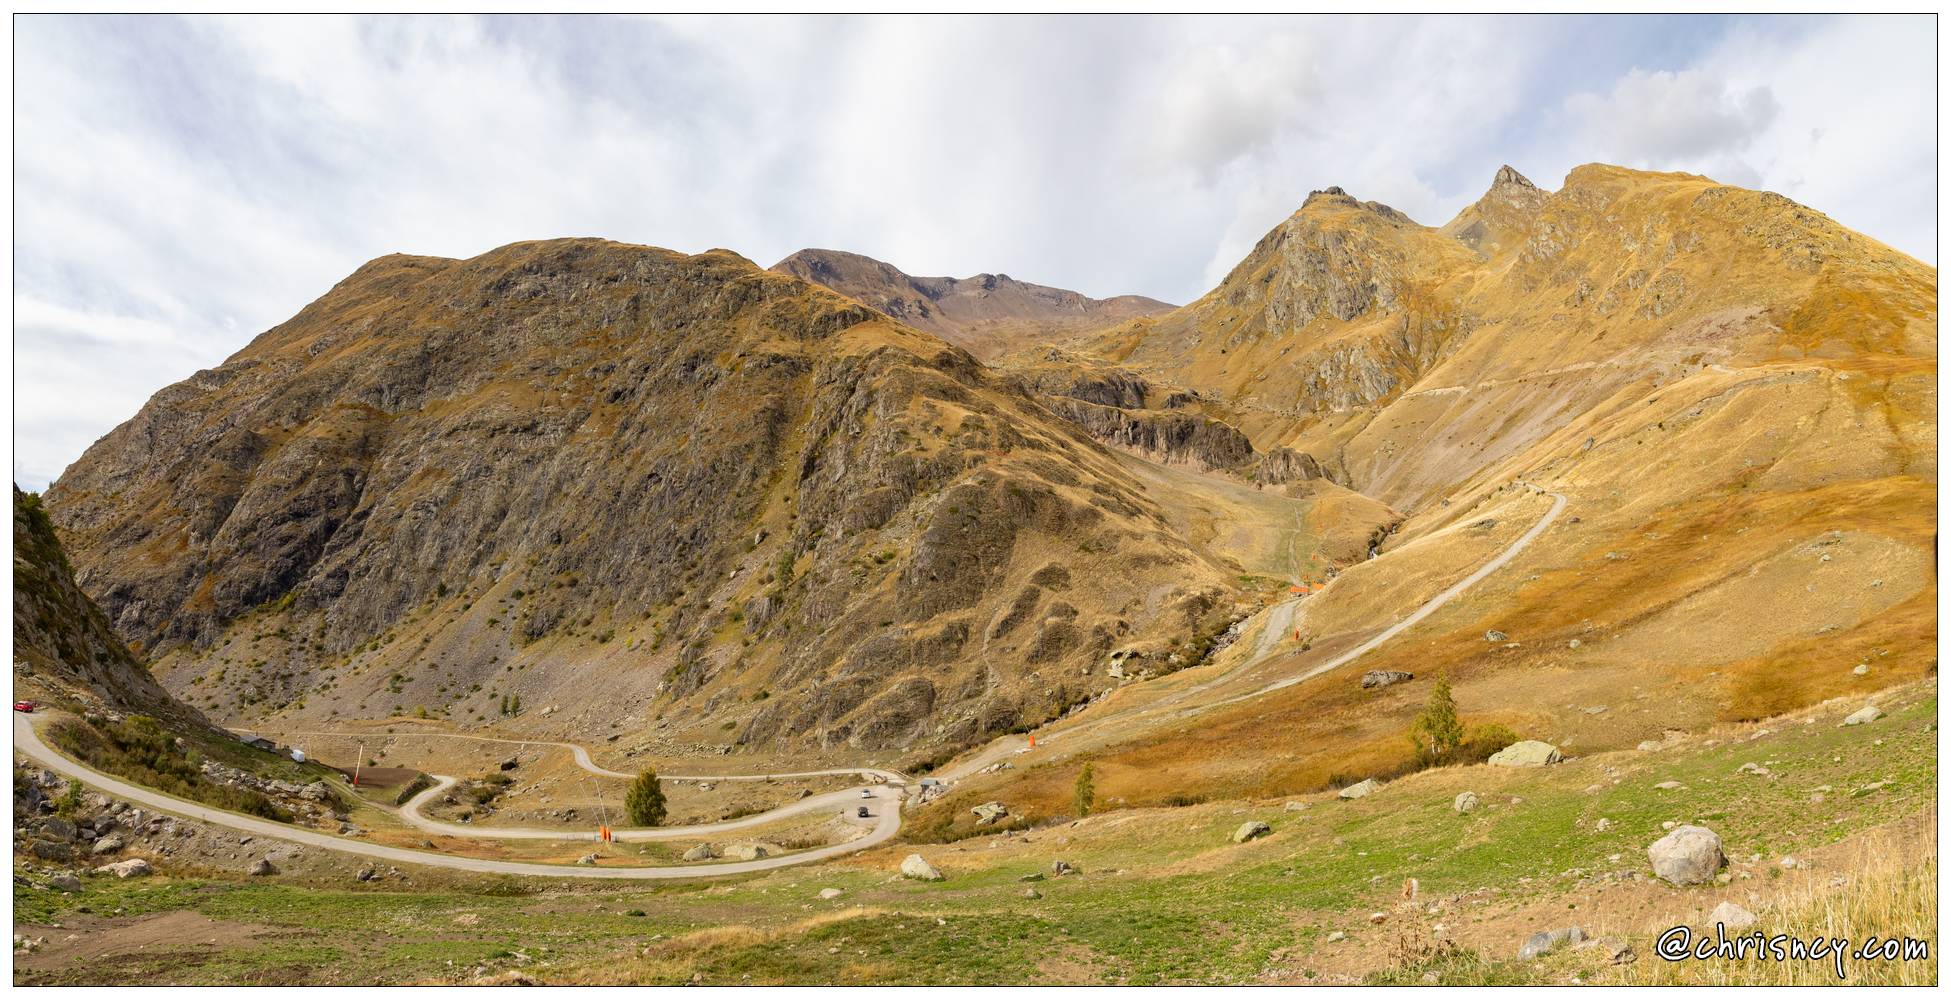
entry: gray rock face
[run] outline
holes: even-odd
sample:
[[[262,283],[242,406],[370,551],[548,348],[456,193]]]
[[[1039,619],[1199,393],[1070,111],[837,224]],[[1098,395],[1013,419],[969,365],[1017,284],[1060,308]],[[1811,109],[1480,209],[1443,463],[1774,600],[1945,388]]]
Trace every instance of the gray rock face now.
[[[1885,713],[1873,705],[1868,705],[1853,713],[1843,721],[1842,726],[1855,726],[1873,722],[1884,717]]]
[[[1262,821],[1252,820],[1244,823],[1234,832],[1231,838],[1233,843],[1242,843],[1265,836],[1271,832],[1270,825]]]
[[[1558,763],[1562,758],[1558,748],[1550,744],[1534,740],[1524,740],[1498,751],[1489,758],[1488,763],[1494,766],[1509,767],[1537,767]]]
[[[91,854],[97,856],[115,853],[124,847],[124,839],[119,835],[109,835],[98,840],[91,849]]]
[[[901,863],[900,872],[903,877],[924,881],[937,882],[946,880],[944,874],[919,854],[911,854]]]
[[[1405,671],[1379,670],[1367,671],[1362,677],[1360,686],[1364,689],[1370,689],[1381,688],[1413,680],[1413,674]]]
[[[1656,875],[1674,885],[1695,885],[1712,881],[1725,862],[1721,839],[1712,830],[1699,826],[1678,826],[1648,847],[1648,856]]]
[[[1720,924],[1730,931],[1742,930],[1755,924],[1758,919],[1754,914],[1733,901],[1723,900],[1710,914],[1707,921],[1710,926]]]
[[[1468,813],[1474,811],[1481,803],[1475,792],[1465,791],[1458,794],[1453,801],[1453,809],[1459,813]]]
[[[1364,797],[1379,789],[1382,785],[1373,778],[1369,778],[1355,784],[1343,788],[1337,793],[1340,799],[1352,800]]]

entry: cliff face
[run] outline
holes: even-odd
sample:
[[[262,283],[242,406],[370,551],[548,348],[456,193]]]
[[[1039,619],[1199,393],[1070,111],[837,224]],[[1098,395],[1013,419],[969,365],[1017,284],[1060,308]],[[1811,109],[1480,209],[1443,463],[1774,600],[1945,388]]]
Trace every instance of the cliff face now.
[[[986,361],[1013,351],[1047,344],[1056,337],[1172,310],[1172,305],[1134,294],[1098,300],[1073,291],[1019,281],[1004,274],[980,274],[967,278],[913,277],[882,261],[841,251],[806,248],[774,264],[773,270],[791,274],[849,296],[892,318],[938,336]]]
[[[74,582],[69,562],[38,497],[15,488],[13,493],[14,551],[14,683],[17,697],[50,697],[94,709],[145,713],[201,723],[201,716],[172,699],[112,628],[106,618]]]
[[[548,725],[681,718],[720,739],[895,746],[966,738],[1050,714],[1090,692],[1083,665],[1125,640],[1191,645],[1227,607],[1223,571],[1164,529],[1164,520],[1110,457],[957,350],[849,300],[721,251],[692,256],[595,240],[518,244],[466,261],[397,257],[377,259],[225,363],[166,390],[95,446],[48,491],[49,508],[72,543],[80,579],[125,633],[161,656],[167,678],[228,712],[372,716],[424,708],[461,719],[492,717],[503,694],[561,711]]]

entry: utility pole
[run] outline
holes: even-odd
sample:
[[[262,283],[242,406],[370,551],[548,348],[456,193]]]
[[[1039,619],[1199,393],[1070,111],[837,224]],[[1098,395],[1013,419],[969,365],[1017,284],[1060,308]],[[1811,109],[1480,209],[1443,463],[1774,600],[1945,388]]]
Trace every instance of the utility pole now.
[[[362,741],[358,748],[358,755],[355,761],[355,771],[352,780],[352,784],[354,788],[358,788],[360,772],[365,758],[364,745]]]

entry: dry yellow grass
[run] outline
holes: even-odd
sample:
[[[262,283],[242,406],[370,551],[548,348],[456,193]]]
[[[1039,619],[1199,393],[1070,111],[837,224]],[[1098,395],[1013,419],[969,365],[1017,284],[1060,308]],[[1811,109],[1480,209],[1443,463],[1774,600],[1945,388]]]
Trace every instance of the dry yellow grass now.
[[[1867,985],[1909,986],[1937,984],[1937,902],[1938,872],[1934,827],[1926,837],[1899,839],[1889,831],[1864,842],[1854,861],[1842,867],[1848,874],[1788,892],[1757,914],[1759,922],[1744,933],[1751,938],[1757,932],[1769,940],[1780,934],[1806,942],[1842,939],[1848,942],[1841,979],[1834,958],[1782,961],[1752,957],[1671,962],[1647,955],[1624,971],[1622,980],[1637,985],[1733,985],[1758,986]],[[1880,957],[1882,942],[1922,941],[1928,955],[1910,960],[1856,957],[1874,940]]]

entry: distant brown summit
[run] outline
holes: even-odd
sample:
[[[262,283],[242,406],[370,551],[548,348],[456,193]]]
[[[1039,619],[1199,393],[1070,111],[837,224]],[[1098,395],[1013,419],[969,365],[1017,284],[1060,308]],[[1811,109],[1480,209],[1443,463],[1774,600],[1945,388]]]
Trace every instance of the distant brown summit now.
[[[771,270],[791,274],[849,296],[894,319],[935,334],[985,360],[1048,341],[1054,335],[1070,333],[1170,311],[1172,305],[1135,294],[1097,300],[1077,292],[1019,281],[1006,274],[980,274],[965,278],[912,276],[880,260],[842,251],[806,248],[776,263]]]

